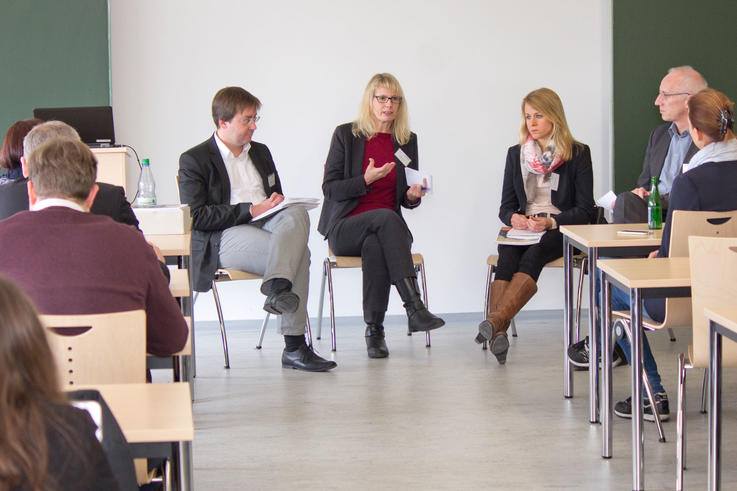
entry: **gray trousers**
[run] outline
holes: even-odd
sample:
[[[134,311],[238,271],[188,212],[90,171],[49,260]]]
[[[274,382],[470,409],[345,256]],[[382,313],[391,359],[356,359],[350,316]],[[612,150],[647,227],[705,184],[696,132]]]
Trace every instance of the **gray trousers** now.
[[[276,278],[283,278],[292,282],[292,291],[299,296],[300,301],[298,309],[293,313],[281,315],[280,333],[284,335],[299,335],[305,333],[305,325],[309,283],[310,252],[307,244],[310,225],[309,216],[302,206],[294,206],[283,210],[269,218],[255,223],[231,227],[222,231],[219,253],[220,267],[245,271],[263,276],[264,282]]]

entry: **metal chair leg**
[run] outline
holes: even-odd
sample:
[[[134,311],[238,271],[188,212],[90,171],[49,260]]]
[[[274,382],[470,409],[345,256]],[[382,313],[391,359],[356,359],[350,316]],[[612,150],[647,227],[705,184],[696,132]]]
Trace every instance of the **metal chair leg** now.
[[[709,374],[707,369],[704,369],[704,372],[702,385],[701,404],[700,411],[703,415],[707,413],[707,396],[709,384]]]
[[[307,314],[306,317],[306,337],[307,345],[311,348],[313,347],[312,336],[310,322],[309,318],[309,314]]]
[[[321,333],[323,314],[323,309],[325,289],[325,284],[327,273],[329,258],[326,258],[323,263],[323,269],[321,283],[319,302],[318,307],[317,330],[317,334],[316,339],[321,340]]]
[[[332,266],[329,261],[325,263],[325,271],[327,276],[329,297],[330,313],[331,331],[331,335],[332,351],[336,351],[336,340],[335,325],[334,302],[334,294],[332,278]]]
[[[660,418],[659,412],[655,403],[653,390],[643,366],[641,374],[646,392],[646,394],[650,401],[654,419],[659,435],[659,442],[666,442],[664,432]],[[631,344],[632,335],[630,321],[622,321],[621,324]],[[636,403],[632,400],[632,404]]]
[[[676,338],[674,332],[672,328],[667,328],[667,329],[671,343],[676,341]]]
[[[219,320],[221,335],[223,348],[225,364],[225,368],[228,369],[230,368],[229,361],[229,355],[227,341],[227,337],[225,327],[224,320],[222,312],[220,299],[216,285],[216,281],[212,281],[212,287],[215,304]]]
[[[575,342],[579,342],[580,340],[581,312],[582,298],[584,280],[585,272],[587,268],[588,258],[582,258],[579,273],[579,278],[577,292],[576,320],[575,335]]]
[[[261,349],[264,336],[267,325],[271,314],[267,312],[264,320],[261,327],[259,337],[258,343],[256,347],[256,349]]]
[[[420,275],[422,284],[422,290],[423,290],[422,294],[424,303],[426,308],[428,308],[428,301],[426,279],[424,266],[424,262],[414,267]],[[426,330],[426,347],[431,347],[431,343],[430,332]]]
[[[684,471],[686,467],[685,439],[686,435],[685,403],[686,391],[685,393],[686,377],[685,358],[684,354],[679,354],[678,359],[678,392],[676,433],[677,431],[676,452],[677,461],[676,464],[676,491],[682,491],[683,487],[683,483]]]
[[[510,329],[513,337],[518,337],[517,331],[516,328],[516,323],[514,318],[513,317],[510,321]]]

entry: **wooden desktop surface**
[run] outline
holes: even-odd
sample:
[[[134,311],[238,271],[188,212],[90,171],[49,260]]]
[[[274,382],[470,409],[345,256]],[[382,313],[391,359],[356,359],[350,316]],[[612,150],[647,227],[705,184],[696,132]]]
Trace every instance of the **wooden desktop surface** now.
[[[728,329],[737,333],[737,307],[720,306],[718,307],[708,307],[704,308],[704,313],[707,318]]]
[[[145,239],[158,247],[164,256],[186,256],[190,255],[190,234],[162,235],[148,234],[150,235],[145,235]]]
[[[690,266],[688,257],[677,257],[673,258],[635,258],[613,259],[602,259],[597,262],[597,267],[627,288],[657,288],[686,287],[690,286]]]
[[[584,247],[628,247],[651,246],[656,247],[660,245],[662,238],[662,229],[653,231],[648,231],[647,223],[638,223],[634,224],[598,224],[576,225],[565,225],[560,227],[560,232]],[[647,235],[630,235],[618,233],[623,230],[632,230],[649,232]]]
[[[91,386],[78,386],[68,387],[69,390],[95,389],[99,391],[110,408],[129,443],[142,443],[192,441],[194,436],[190,383],[183,383],[133,384],[103,384]]]

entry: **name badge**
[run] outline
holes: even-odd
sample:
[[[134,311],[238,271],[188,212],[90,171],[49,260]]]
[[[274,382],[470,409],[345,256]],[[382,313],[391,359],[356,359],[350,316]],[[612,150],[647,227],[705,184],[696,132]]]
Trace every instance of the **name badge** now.
[[[395,152],[395,155],[400,162],[405,166],[407,166],[410,164],[411,160],[404,151],[400,148]]]
[[[275,173],[270,173],[267,178],[269,187],[271,187],[275,186],[276,180]]]
[[[552,191],[556,191],[558,190],[559,182],[560,175],[554,172],[551,172],[551,189]]]

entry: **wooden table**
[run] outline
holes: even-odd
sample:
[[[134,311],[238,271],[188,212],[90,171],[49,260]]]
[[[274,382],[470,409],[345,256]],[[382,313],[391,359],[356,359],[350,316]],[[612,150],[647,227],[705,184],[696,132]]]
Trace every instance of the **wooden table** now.
[[[134,458],[169,458],[173,469],[172,475],[176,489],[192,489],[192,454],[191,443],[194,438],[194,431],[190,390],[189,383],[143,384],[118,384],[69,387],[74,390],[95,389],[99,391],[115,417],[126,439],[131,446]]]
[[[708,489],[717,490],[721,488],[721,440],[722,382],[721,377],[722,337],[725,336],[733,341],[737,342],[737,307],[715,307],[703,309],[705,314],[710,323],[709,373],[710,387],[709,414],[708,476]]]
[[[179,369],[182,378],[191,382],[196,373],[193,312],[193,302],[192,293],[188,285],[182,285],[183,281],[189,282],[189,267],[191,251],[191,233],[185,234],[149,234],[145,235],[146,240],[157,246],[165,257],[176,257],[178,270],[171,271],[170,289],[173,295],[179,299],[183,315],[190,318],[190,331],[188,343],[191,347],[191,356],[184,356],[177,358],[180,362]],[[152,368],[158,367],[148,366]]]
[[[567,352],[573,336],[572,276],[574,248],[584,252],[588,255],[589,287],[589,343],[590,351],[589,384],[590,405],[589,422],[594,423],[599,422],[599,344],[598,339],[599,333],[596,327],[596,315],[594,307],[596,303],[596,270],[598,257],[644,257],[651,251],[659,247],[662,236],[662,230],[648,232],[647,224],[615,224],[571,225],[561,226],[560,230],[563,235],[564,269],[564,397],[569,398],[573,397],[573,374]],[[626,235],[619,233],[623,230],[632,230],[646,233],[638,235]]]
[[[612,366],[611,362],[612,344],[610,283],[630,293],[631,337],[632,431],[633,465],[633,490],[644,490],[644,450],[643,427],[642,374],[643,368],[642,351],[643,335],[642,322],[642,298],[691,297],[689,257],[668,258],[608,259],[599,261],[598,266],[602,273],[602,317],[603,321],[602,340],[602,383],[603,387],[602,408],[602,457],[608,458],[612,455],[611,424],[613,414],[612,393]]]

